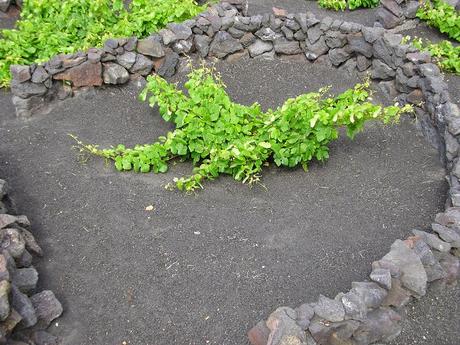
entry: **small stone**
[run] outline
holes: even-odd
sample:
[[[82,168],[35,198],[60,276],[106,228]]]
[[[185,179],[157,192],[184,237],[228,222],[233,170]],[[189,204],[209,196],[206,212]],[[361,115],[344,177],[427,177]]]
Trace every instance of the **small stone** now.
[[[32,75],[32,82],[35,83],[42,83],[49,79],[50,76],[49,76],[44,67],[40,66],[38,66],[35,70]]]
[[[441,240],[436,235],[427,233],[419,230],[414,229],[412,232],[414,235],[419,237],[425,242],[432,248],[442,252],[449,252],[451,248],[450,244]]]
[[[137,54],[135,64],[131,67],[130,72],[132,73],[136,73],[141,75],[144,76],[149,75],[153,68],[153,62],[142,54]]]
[[[302,304],[302,305],[295,309],[295,310],[297,314],[296,321],[299,326],[304,330],[307,330],[309,326],[310,322],[314,315],[314,305],[310,304]]]
[[[176,69],[179,62],[179,56],[176,52],[172,52],[167,54],[165,58],[163,60],[157,71],[157,74],[163,77],[167,78],[171,77],[176,73]]]
[[[415,89],[409,93],[407,97],[407,101],[412,104],[417,105],[422,104],[420,103],[424,101],[424,97],[422,91],[419,89]]]
[[[15,310],[11,308],[11,311],[7,319],[0,323],[0,335],[3,334],[3,335],[12,333],[12,332],[22,319],[21,315]],[[21,345],[29,345],[27,344],[18,344]],[[14,345],[16,344],[12,344],[10,345]]]
[[[346,316],[353,319],[358,320],[362,320],[366,317],[367,313],[367,307],[361,296],[353,289],[348,293],[340,295],[340,300],[343,304]]]
[[[259,321],[248,333],[248,337],[251,344],[254,345],[266,345],[270,334],[270,330],[266,325],[265,321]]]
[[[0,0],[0,10],[1,12],[5,12],[6,13],[11,3],[11,0]]]
[[[404,11],[404,16],[409,19],[414,19],[416,16],[416,14],[420,6],[420,3],[417,1],[410,1],[406,2],[406,7]]]
[[[385,8],[383,7],[377,9],[376,14],[377,21],[386,29],[390,29],[394,28],[403,22],[403,19],[395,15]]]
[[[392,0],[381,0],[380,2],[382,6],[392,13],[394,15],[398,17],[399,18],[403,16],[403,13],[401,8],[396,1]]]
[[[326,45],[324,36],[318,40],[318,41],[313,44],[309,44],[307,41],[305,56],[306,55],[307,59],[311,61],[316,59],[321,56],[327,53],[329,49],[330,48]]]
[[[415,64],[427,63],[431,61],[431,57],[429,53],[427,52],[411,52],[413,53],[408,53],[406,54],[406,58],[411,62]]]
[[[125,45],[124,44],[124,49],[127,51],[132,51],[136,50],[137,45],[138,41],[137,37],[129,37],[127,41]]]
[[[312,344],[324,344],[351,345],[350,339],[355,331],[359,328],[360,322],[353,320],[348,320],[340,322],[329,323],[315,316],[311,323],[309,327],[309,331],[316,342]]]
[[[129,79],[129,74],[127,70],[123,67],[117,64],[113,63],[105,63],[104,65],[103,78],[105,84],[116,84],[114,85],[122,84],[126,83]]]
[[[245,33],[245,31],[239,30],[233,27],[229,29],[228,32],[231,36],[237,39],[238,39],[242,38]]]
[[[367,317],[359,327],[353,334],[353,338],[360,344],[370,344],[378,342],[382,342],[386,343],[391,341],[399,335],[401,331],[400,320],[401,322],[401,316],[393,310],[389,309],[377,309],[369,312]]]
[[[269,341],[268,344],[293,345],[301,345],[306,341],[305,333],[297,324],[295,320],[296,318],[296,313],[293,309],[286,307],[281,307],[271,314],[266,322],[267,327],[270,331]]]
[[[143,39],[139,40],[137,46],[137,51],[142,54],[156,58],[160,58],[166,55],[165,54],[165,53],[162,45],[160,41],[160,37],[158,36],[150,36],[150,37]]]
[[[12,283],[17,286],[20,291],[27,294],[34,291],[36,287],[38,280],[38,273],[35,268],[31,267],[25,268],[17,269],[14,273],[12,277]]]
[[[194,40],[195,46],[200,56],[203,58],[207,56],[209,51],[209,46],[211,42],[211,38],[205,35],[195,35]]]
[[[215,36],[210,46],[209,54],[218,58],[223,58],[229,54],[230,54],[243,49],[243,47],[239,41],[234,38],[227,32],[219,31]]]
[[[284,38],[276,38],[274,42],[274,48],[276,53],[281,54],[291,55],[298,54],[302,52],[300,48],[299,42],[295,41],[290,41]]]
[[[359,55],[363,55],[369,58],[372,56],[373,46],[366,41],[361,33],[359,34],[348,35],[347,38],[349,46],[349,50]]]
[[[351,57],[351,55],[346,49],[342,48],[336,48],[329,50],[329,58],[334,66],[337,66],[346,61]]]
[[[267,60],[271,61],[275,59],[275,52],[276,51],[272,50],[268,52],[266,52],[264,53],[253,58],[257,59],[262,60]]]
[[[36,331],[32,333],[31,339],[35,345],[59,345],[61,344],[61,340],[57,337],[45,331]]]
[[[76,87],[91,86],[101,86],[102,84],[101,71],[102,73],[102,67],[100,63],[92,63],[88,61],[76,66],[71,68],[61,73],[54,75],[53,78],[59,80],[64,80],[72,82],[72,85]]]
[[[10,67],[10,71],[12,75],[12,79],[20,83],[27,81],[31,79],[30,67],[29,66],[19,65],[11,65]]]
[[[371,74],[373,79],[377,79],[386,80],[390,79],[394,77],[396,73],[393,69],[386,64],[380,60],[376,59],[374,59],[372,63],[372,74]]]
[[[6,280],[2,280],[1,282],[0,280],[0,321],[5,321],[10,313],[10,311],[9,294],[11,289],[11,287],[10,283]]]
[[[372,63],[371,60],[362,55],[358,55],[357,58],[357,68],[359,72],[362,72],[366,70],[370,67]]]
[[[376,282],[387,289],[391,289],[391,275],[390,270],[383,268],[375,268],[377,269],[373,269],[370,275],[371,280],[372,280]]]
[[[387,261],[398,267],[401,273],[401,281],[404,286],[412,291],[419,296],[424,296],[426,292],[427,278],[424,268],[418,256],[401,240],[396,240],[391,247],[391,251],[382,258],[383,262]]]
[[[34,326],[37,322],[37,316],[32,303],[30,299],[17,288],[13,285],[11,290],[12,302],[12,307],[21,315],[22,319],[21,324],[25,327],[30,327]]]
[[[327,45],[331,48],[340,48],[344,46],[347,42],[347,40],[346,35],[338,31],[330,31],[326,33],[326,37],[325,41]]]
[[[460,248],[460,231],[456,231],[447,227],[443,226],[439,224],[433,223],[432,226],[433,231],[437,233],[442,240],[451,244],[451,246],[456,248]]]
[[[30,299],[35,309],[39,324],[45,327],[49,326],[52,321],[61,315],[63,311],[61,303],[57,300],[53,292],[49,290],[45,290],[32,296]]]
[[[286,17],[288,13],[285,9],[278,8],[276,7],[272,7],[273,14],[276,16],[281,17]]]
[[[254,57],[270,51],[274,48],[271,42],[265,42],[261,40],[258,39],[250,46],[248,48],[249,53],[251,57]]]
[[[30,267],[32,263],[33,258],[31,254],[30,254],[28,250],[24,250],[23,254],[16,260],[17,262],[18,267]],[[0,276],[1,278],[1,274],[0,272]],[[27,243],[26,246],[27,248]]]
[[[267,27],[268,28],[262,28],[256,32],[255,31],[255,35],[264,41],[274,41],[278,36],[272,29]]]
[[[192,33],[191,28],[183,24],[171,23],[167,25],[167,28],[173,32],[179,41],[180,40],[186,40],[192,36]],[[165,44],[167,44],[166,41]]]
[[[7,280],[9,281],[10,279],[10,274],[8,268],[8,263],[6,257],[2,254],[0,254],[0,281]]]
[[[231,54],[226,57],[226,61],[229,63],[235,63],[240,60],[249,56],[249,54],[247,50],[245,50]]]
[[[320,30],[319,26],[314,26],[316,27],[312,27],[307,30],[307,37],[311,44],[313,44],[323,35],[323,31],[321,30]]]
[[[193,47],[193,44],[191,40],[181,40],[179,41],[174,43],[172,47],[173,51],[179,54],[187,54],[191,52]]]
[[[15,258],[19,258],[25,250],[25,242],[23,238],[17,229],[9,228],[4,229],[0,230],[0,247],[8,251],[11,256]]]
[[[14,95],[25,99],[34,96],[41,96],[45,95],[48,90],[45,85],[41,84],[36,84],[28,81],[26,82],[20,83],[13,79],[10,84],[11,90]]]
[[[255,42],[256,38],[251,32],[246,32],[240,40],[240,42],[244,48],[246,48]]]
[[[105,47],[110,49],[114,49],[118,48],[119,44],[117,40],[115,39],[109,39],[105,41],[104,46]]]
[[[133,52],[126,52],[121,55],[119,55],[116,57],[118,64],[119,64],[124,67],[124,68],[129,69],[133,66],[136,61],[136,56],[137,54]]]
[[[383,36],[384,30],[383,28],[373,27],[364,27],[362,31],[363,33],[364,39],[369,43],[374,43],[375,41]]]
[[[319,299],[315,306],[314,310],[317,315],[322,318],[330,321],[335,322],[343,321],[345,316],[345,311],[343,305],[339,302],[328,298],[322,295],[320,295]]]
[[[283,33],[285,38],[289,40],[293,40],[294,38],[294,32],[288,28],[284,26],[281,29],[282,33]]]
[[[364,303],[368,308],[375,308],[379,306],[383,301],[387,295],[387,291],[379,286],[379,285],[373,282],[352,282],[352,291],[356,293],[360,297]]]

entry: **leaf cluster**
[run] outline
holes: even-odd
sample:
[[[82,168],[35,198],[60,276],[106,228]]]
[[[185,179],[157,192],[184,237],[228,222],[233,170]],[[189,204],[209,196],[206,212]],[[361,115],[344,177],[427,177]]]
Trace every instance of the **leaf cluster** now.
[[[433,43],[420,39],[416,39],[411,43],[420,50],[427,51],[435,58],[436,62],[440,68],[444,71],[454,73],[460,75],[460,45],[454,46],[450,41],[444,40],[438,43]]]
[[[381,0],[319,0],[318,2],[319,6],[324,8],[331,9],[337,11],[344,11],[348,6],[348,9],[353,10],[359,8],[370,8],[378,6]]]
[[[289,99],[279,108],[263,112],[258,102],[248,106],[232,102],[219,75],[212,68],[204,66],[198,69],[192,69],[185,84],[186,92],[181,91],[175,84],[171,84],[158,76],[149,76],[147,85],[139,97],[144,101],[148,100],[150,107],[158,106],[160,113],[164,119],[175,124],[176,129],[152,144],[140,145],[130,148],[120,145],[111,149],[99,149],[93,145],[85,145],[79,142],[81,150],[113,160],[118,171],[151,172],[159,173],[167,171],[169,161],[177,157],[192,161],[194,165],[193,173],[189,176],[174,179],[176,188],[190,192],[201,187],[204,180],[212,180],[223,174],[231,175],[236,180],[251,184],[259,181],[262,168],[272,162],[278,166],[291,167],[302,166],[306,171],[311,160],[325,161],[329,156],[329,143],[339,137],[339,128],[345,126],[349,137],[353,138],[363,127],[366,120],[377,119],[386,123],[397,120],[401,113],[412,110],[410,106],[400,107],[396,105],[383,108],[368,102],[369,92],[369,81],[359,84],[335,97],[325,97],[328,88]]]
[[[16,23],[16,28],[0,30],[0,87],[7,86],[11,78],[9,70],[9,66],[13,64],[28,64],[45,61],[59,53],[72,53],[79,50],[100,46],[107,38],[135,36],[141,38],[162,28],[170,22],[180,22],[195,16],[203,10],[204,6],[198,6],[194,0],[133,0],[126,9],[122,0],[24,0],[20,20]]]
[[[433,0],[432,2],[428,1],[422,6],[418,9],[417,13],[417,17],[423,20],[427,21],[428,25],[439,29],[443,33],[447,34],[451,38],[455,40],[460,41],[460,15],[455,8],[447,3],[440,0]]]

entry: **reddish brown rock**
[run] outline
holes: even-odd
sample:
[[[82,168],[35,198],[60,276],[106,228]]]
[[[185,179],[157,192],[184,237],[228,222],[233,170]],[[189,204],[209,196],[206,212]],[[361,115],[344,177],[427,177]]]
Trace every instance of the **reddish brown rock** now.
[[[266,325],[267,324],[263,321],[259,321],[248,333],[248,337],[251,344],[254,345],[266,345],[268,341],[270,330]]]
[[[286,17],[288,13],[287,12],[285,9],[277,8],[278,7],[273,7],[272,10],[275,16],[284,17]]]
[[[76,66],[71,68],[63,72],[53,76],[54,79],[60,80],[64,80],[72,82],[72,85],[76,87],[89,86],[102,86],[102,80],[101,76],[102,72],[102,68],[101,63],[92,63],[88,61]]]

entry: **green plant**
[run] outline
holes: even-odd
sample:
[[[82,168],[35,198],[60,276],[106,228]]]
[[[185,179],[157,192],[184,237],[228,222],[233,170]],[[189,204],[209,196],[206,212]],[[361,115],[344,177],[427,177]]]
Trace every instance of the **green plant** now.
[[[411,43],[419,49],[424,51],[428,51],[435,59],[437,64],[443,71],[455,73],[460,75],[460,45],[454,46],[450,41],[444,40],[438,43],[433,43],[425,41],[421,39],[416,39]]]
[[[16,29],[11,29],[0,30],[0,87],[7,86],[11,78],[9,70],[9,66],[13,64],[28,64],[45,61],[59,53],[69,53],[95,46],[100,46],[107,38],[136,36],[143,37],[162,28],[167,24],[175,21],[180,22],[194,16],[203,10],[205,6],[198,6],[194,0],[132,0],[128,10],[124,7],[122,0],[25,0],[22,9],[21,18],[17,23]]]
[[[441,32],[447,34],[451,38],[460,41],[460,16],[454,7],[440,0],[435,0],[431,2],[427,1],[423,6],[421,6],[417,12],[417,17],[423,20],[427,21],[428,25],[438,28]]]
[[[369,8],[378,6],[381,0],[319,0],[318,2],[319,6],[324,8],[331,9],[338,11],[344,11],[347,7],[352,10],[359,8]]]
[[[319,6],[324,8],[331,9],[337,11],[343,11],[345,10],[347,5],[346,0],[319,0],[318,2]]]
[[[272,160],[277,166],[294,167],[300,165],[307,171],[309,162],[313,159],[323,161],[329,157],[328,143],[338,138],[340,127],[345,126],[350,139],[362,129],[366,120],[377,119],[386,123],[397,120],[401,113],[412,110],[411,106],[407,105],[401,108],[397,105],[384,108],[367,101],[369,95],[369,81],[359,84],[334,98],[323,98],[328,88],[289,99],[279,108],[263,112],[257,103],[247,106],[232,102],[219,75],[211,68],[204,67],[197,69],[193,69],[185,85],[188,95],[158,76],[149,76],[147,85],[139,97],[143,100],[148,100],[151,107],[157,105],[163,118],[174,123],[177,128],[152,144],[140,145],[130,148],[120,145],[111,149],[100,149],[96,146],[84,144],[76,138],[80,152],[103,157],[114,161],[116,169],[120,171],[151,172],[159,173],[168,171],[168,162],[174,158],[189,159],[195,164],[192,176],[173,179],[177,188],[189,192],[201,187],[204,179],[212,180],[223,174],[231,175],[236,180],[252,184],[259,181],[262,168]]]

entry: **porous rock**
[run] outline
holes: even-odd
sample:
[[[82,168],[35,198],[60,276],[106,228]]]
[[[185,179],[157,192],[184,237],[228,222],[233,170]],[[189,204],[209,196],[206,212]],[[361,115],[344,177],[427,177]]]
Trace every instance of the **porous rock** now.
[[[103,79],[105,84],[122,84],[126,83],[129,79],[129,74],[127,70],[123,67],[115,63],[104,63]]]
[[[345,316],[345,311],[343,306],[341,302],[326,297],[320,294],[318,301],[315,305],[314,310],[317,315],[322,318],[330,321],[335,322],[343,321]]]
[[[420,259],[402,240],[396,240],[391,247],[391,251],[382,258],[381,261],[386,261],[396,266],[400,270],[401,274],[400,280],[401,280],[403,286],[412,291],[419,296],[424,296],[426,292],[427,276]]]
[[[137,51],[142,54],[145,55],[156,58],[160,58],[164,56],[165,52],[162,45],[160,41],[160,37],[156,35],[157,36],[151,36],[144,39],[139,40],[137,44]]]
[[[274,48],[271,42],[261,41],[263,40],[258,39],[251,45],[248,48],[249,53],[251,57],[254,57],[270,51]]]
[[[412,232],[414,235],[419,237],[430,246],[430,247],[442,252],[449,252],[451,248],[450,244],[441,240],[438,236],[422,231],[413,228]]]
[[[229,33],[223,31],[219,31],[215,36],[210,46],[209,54],[218,58],[223,58],[229,54],[233,53],[244,48],[239,41],[231,36]]]
[[[25,327],[29,327],[34,326],[37,322],[37,317],[36,312],[32,303],[28,296],[20,291],[18,288],[13,285],[11,291],[12,307],[20,314],[22,319],[21,324]]]
[[[61,303],[57,299],[52,291],[48,290],[45,290],[41,292],[34,295],[30,298],[36,313],[38,319],[38,323],[42,326],[46,328],[52,321],[61,315],[63,310]]]
[[[64,72],[54,75],[53,79],[70,81],[74,87],[92,86],[98,86],[102,85],[102,79],[101,77],[102,67],[100,63],[91,63],[90,61],[86,61],[86,62],[66,70]]]

